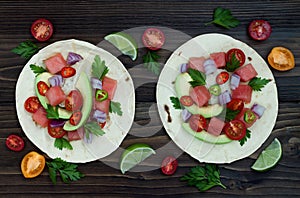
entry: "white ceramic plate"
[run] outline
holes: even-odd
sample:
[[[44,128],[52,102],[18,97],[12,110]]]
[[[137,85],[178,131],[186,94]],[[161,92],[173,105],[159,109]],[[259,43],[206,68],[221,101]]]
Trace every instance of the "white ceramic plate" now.
[[[72,40],[67,40],[56,42],[42,49],[35,55],[34,55],[24,67],[19,77],[16,87],[16,105],[18,118],[22,128],[29,139],[40,149],[52,158],[59,157],[69,162],[83,163],[96,160],[104,157],[110,154],[117,149],[130,129],[133,121],[135,109],[135,95],[133,82],[129,74],[124,66],[118,59],[108,52],[87,42],[71,39]],[[108,76],[118,81],[117,89],[114,96],[113,101],[120,102],[123,113],[123,115],[119,116],[113,113],[110,114],[110,120],[104,128],[105,135],[97,137],[94,136],[91,145],[82,140],[72,141],[73,150],[68,150],[66,149],[60,150],[54,147],[54,139],[48,135],[47,129],[37,126],[33,121],[30,113],[27,112],[24,108],[24,102],[29,97],[35,95],[34,86],[34,81],[35,75],[31,70],[29,66],[32,64],[43,66],[43,60],[59,52],[66,58],[69,51],[80,54],[84,59],[75,65],[78,75],[81,71],[85,71],[90,77],[91,73],[91,66],[94,59],[95,55],[99,55],[102,61],[103,59],[109,69]]]
[[[170,57],[164,67],[160,75],[157,87],[157,101],[160,117],[168,134],[177,145],[184,151],[201,162],[212,163],[229,163],[247,157],[257,150],[265,141],[269,136],[275,124],[278,111],[278,107],[277,90],[274,78],[268,66],[262,57],[254,50],[246,44],[227,35],[211,33],[198,36],[190,40],[178,48]],[[254,66],[260,77],[271,79],[271,82],[266,85],[261,92],[253,92],[251,103],[245,106],[250,107],[255,103],[263,105],[267,109],[261,119],[257,120],[251,128],[251,138],[242,146],[236,141],[220,145],[206,143],[193,137],[181,127],[182,120],[181,117],[181,110],[175,110],[169,98],[176,95],[174,87],[174,83],[176,76],[180,73],[179,68],[182,63],[187,63],[190,57],[198,57],[203,56],[208,58],[210,53],[217,52],[226,52],[232,48],[238,48],[242,49],[246,56],[246,60],[245,64],[250,63]],[[169,106],[170,115],[173,121],[168,122],[168,114],[164,107]]]

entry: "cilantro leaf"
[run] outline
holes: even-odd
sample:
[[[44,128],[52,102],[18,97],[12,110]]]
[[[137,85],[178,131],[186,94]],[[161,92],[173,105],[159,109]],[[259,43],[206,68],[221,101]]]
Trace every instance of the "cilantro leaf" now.
[[[121,104],[118,102],[110,101],[110,105],[109,110],[110,113],[115,113],[120,116],[122,116],[123,113],[121,108]]]
[[[240,140],[239,141],[240,145],[243,146],[251,136],[251,131],[247,129],[246,130],[246,135]]]
[[[213,21],[211,21],[207,23],[204,24],[207,25],[208,25],[213,23],[221,26],[228,29],[236,27],[240,24],[239,20],[232,16],[231,11],[229,9],[225,9],[220,7],[218,7],[214,10],[214,14]]]
[[[161,69],[161,65],[157,61],[160,57],[157,53],[152,51],[148,51],[143,57],[144,66],[149,70],[154,73],[154,74],[159,75]]]
[[[48,108],[46,110],[47,114],[47,118],[50,119],[59,119],[58,107],[56,105],[55,107],[50,105],[51,104],[48,104]]]
[[[17,54],[26,59],[28,59],[38,51],[38,46],[33,43],[34,42],[28,41],[24,41],[26,42],[21,42],[17,47],[11,50],[12,52]]]
[[[253,80],[252,78],[248,84],[254,91],[261,91],[262,88],[272,80],[268,79],[267,79],[259,77],[254,77]]]
[[[190,83],[192,87],[200,86],[201,85],[205,85],[206,83],[206,78],[205,74],[197,70],[189,68],[188,71],[188,73],[192,79],[193,80],[188,83]]]
[[[182,109],[182,107],[180,103],[180,101],[178,97],[175,97],[171,96],[170,99],[173,104],[173,107],[176,109]]]
[[[60,158],[55,158],[50,162],[46,162],[49,172],[49,176],[53,184],[56,184],[57,182],[57,173],[59,173],[63,182],[66,183],[70,183],[70,181],[76,181],[85,176],[80,172],[77,170],[78,166],[65,161]]]
[[[234,119],[240,112],[240,110],[232,110],[228,108],[224,108],[224,110],[222,112],[218,117],[223,118],[225,117],[225,121],[228,122]]]
[[[62,150],[64,148],[68,149],[69,150],[73,150],[73,148],[69,141],[67,139],[63,138],[56,138],[54,142],[54,147],[59,148],[57,149]]]
[[[231,58],[229,62],[226,63],[225,69],[230,72],[232,72],[236,70],[236,69],[240,67],[240,62],[236,57],[235,53],[233,53]]]
[[[101,136],[105,134],[105,133],[98,124],[99,123],[92,121],[94,122],[89,122],[85,124],[84,123],[85,134],[86,132],[86,136],[89,140],[89,134],[91,134],[91,133],[97,136]]]
[[[102,62],[99,55],[96,55],[94,59],[94,62],[92,64],[92,75],[93,75],[98,78],[100,79],[104,79],[102,78],[107,74],[109,70],[107,66],[105,65],[105,61],[103,60]]]
[[[42,73],[48,71],[46,69],[40,66],[39,66],[32,64],[31,63],[30,67],[34,74],[35,72],[36,76]]]

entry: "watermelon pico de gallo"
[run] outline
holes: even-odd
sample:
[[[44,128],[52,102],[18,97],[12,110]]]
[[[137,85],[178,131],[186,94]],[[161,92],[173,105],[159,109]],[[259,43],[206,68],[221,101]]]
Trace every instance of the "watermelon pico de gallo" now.
[[[105,61],[101,60],[100,56],[96,55],[92,64],[90,74],[80,70],[80,66],[76,66],[85,59],[79,54],[73,52],[69,52],[66,58],[61,53],[57,53],[43,61],[43,65],[30,65],[31,70],[36,74],[34,86],[36,96],[31,96],[25,101],[24,106],[25,110],[31,114],[33,122],[42,128],[47,128],[48,134],[55,139],[54,146],[59,149],[72,149],[71,141],[83,140],[87,143],[91,143],[93,136],[100,136],[105,134],[105,127],[110,118],[110,113],[115,113],[121,116],[122,112],[120,103],[113,101],[117,85],[117,81],[109,76],[109,68],[105,65]]]
[[[245,54],[241,49],[233,48],[226,52],[218,52],[212,53],[207,57],[190,57],[187,63],[179,65],[180,74],[176,77],[175,86],[176,96],[170,98],[175,109],[181,109],[182,127],[197,138],[205,142],[216,144],[224,144],[236,140],[242,145],[250,138],[251,126],[264,115],[265,107],[257,103],[251,103],[252,99],[252,93],[255,91],[260,91],[270,80],[258,76],[257,72],[251,63],[245,64]]]

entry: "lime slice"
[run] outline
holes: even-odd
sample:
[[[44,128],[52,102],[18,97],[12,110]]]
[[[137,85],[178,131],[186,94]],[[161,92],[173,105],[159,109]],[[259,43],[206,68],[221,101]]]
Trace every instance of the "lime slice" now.
[[[126,148],[121,157],[120,164],[120,169],[123,174],[127,171],[135,166],[144,160],[148,157],[153,154],[155,154],[155,152],[149,145],[140,143],[136,143]]]
[[[254,170],[259,171],[264,171],[268,170],[276,165],[280,159],[282,155],[282,150],[280,141],[276,138],[275,138],[271,144],[262,151],[258,158],[252,166],[251,168]]]
[[[123,53],[122,54],[130,56],[133,61],[136,60],[137,56],[137,44],[136,42],[130,35],[123,32],[119,32],[117,33],[113,33],[106,36],[103,38],[112,44],[119,50]]]

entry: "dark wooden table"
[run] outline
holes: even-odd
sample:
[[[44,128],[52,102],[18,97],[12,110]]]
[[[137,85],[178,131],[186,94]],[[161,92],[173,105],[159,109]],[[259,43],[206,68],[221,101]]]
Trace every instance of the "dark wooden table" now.
[[[122,2],[116,1],[2,1],[0,3],[0,135],[0,196],[23,197],[48,197],[56,195],[66,196],[125,197],[152,197],[162,195],[169,197],[185,197],[208,196],[216,197],[244,195],[273,197],[300,196],[300,120],[300,69],[297,65],[300,61],[300,1],[211,1],[207,0],[197,1],[131,1]],[[25,179],[22,175],[20,169],[20,163],[23,156],[31,150],[42,152],[28,140],[21,128],[17,117],[15,103],[15,89],[17,80],[26,60],[9,51],[23,41],[30,40],[36,42],[31,35],[29,30],[32,22],[39,18],[47,18],[53,22],[55,29],[53,37],[47,43],[37,43],[40,48],[56,41],[72,38],[87,41],[96,45],[109,33],[142,26],[161,26],[177,30],[193,37],[201,34],[214,32],[227,34],[252,46],[265,60],[272,47],[284,46],[290,49],[295,55],[296,66],[293,70],[285,72],[272,71],[275,77],[278,89],[279,111],[276,124],[270,136],[260,149],[250,156],[230,164],[220,165],[221,179],[228,189],[216,187],[204,193],[200,193],[196,188],[188,186],[179,180],[191,167],[201,164],[184,152],[178,159],[179,165],[177,172],[171,176],[164,176],[159,169],[145,172],[129,172],[125,174],[101,161],[97,161],[79,165],[79,170],[85,174],[85,178],[70,184],[65,184],[59,181],[57,185],[52,185],[46,168],[40,177],[32,179]],[[156,82],[151,82],[143,85],[136,89],[136,108],[135,123],[146,126],[150,131],[158,128],[161,124],[159,120],[152,122],[154,126],[148,126],[149,118],[149,107],[156,102],[155,94]],[[258,155],[276,136],[282,143],[283,155],[281,160],[277,166],[268,172],[258,173],[250,169]],[[204,23],[211,20],[213,11],[218,6],[231,9],[232,13],[242,22],[238,27],[228,30],[215,25],[205,26]],[[262,42],[251,40],[247,34],[247,26],[252,19],[266,19],[271,23],[273,31],[269,39]],[[156,134],[147,137],[127,136],[121,145],[124,149],[127,145],[138,142],[146,142],[154,148],[158,148],[171,141],[162,126]],[[5,145],[5,139],[11,133],[18,134],[24,138],[26,145],[24,150],[18,153],[8,150]],[[139,59],[135,62],[121,55],[119,58],[129,70],[136,64],[141,64],[145,49],[139,49]],[[163,50],[159,52],[162,62],[167,60],[172,51]]]

